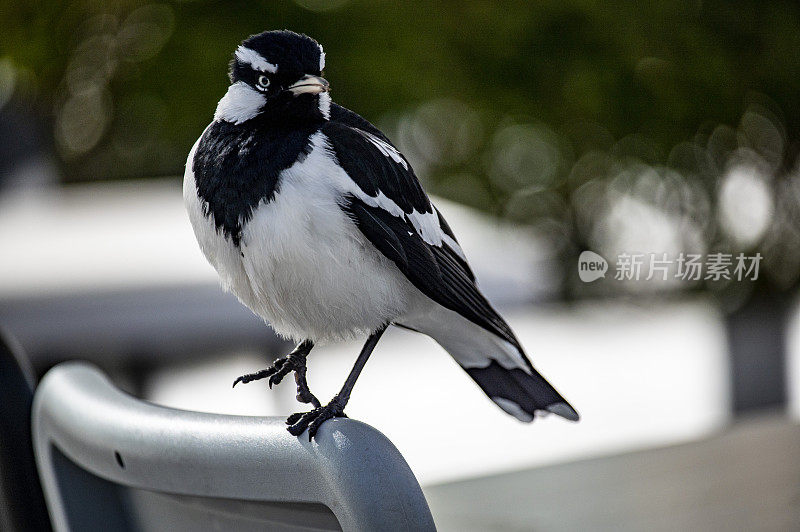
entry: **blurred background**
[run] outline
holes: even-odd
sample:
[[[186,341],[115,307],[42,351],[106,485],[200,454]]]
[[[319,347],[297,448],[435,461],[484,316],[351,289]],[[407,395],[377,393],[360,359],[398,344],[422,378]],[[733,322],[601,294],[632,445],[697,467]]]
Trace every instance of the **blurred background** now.
[[[290,347],[217,286],[216,275],[199,252],[183,209],[180,187],[187,152],[209,121],[227,86],[227,66],[238,43],[253,32],[285,28],[309,34],[325,46],[333,99],[381,127],[407,157],[459,237],[485,292],[512,324],[536,365],[583,414],[579,425],[547,417],[528,427],[502,414],[432,340],[397,329],[384,338],[360,379],[347,412],[381,430],[395,442],[424,486],[440,528],[458,530],[683,529],[797,529],[800,525],[800,323],[796,307],[800,265],[800,4],[794,1],[480,1],[419,1],[297,0],[290,2],[11,1],[2,0],[0,41],[0,326],[21,343],[39,375],[61,360],[92,359],[131,392],[162,404],[196,410],[254,415],[284,415],[298,410],[292,385],[270,391],[258,384],[230,390],[234,377],[264,367]],[[676,260],[681,254],[762,256],[757,278],[682,279]],[[316,348],[309,362],[309,384],[320,398],[336,393],[360,347],[355,343]],[[610,262],[606,276],[588,284],[578,277],[578,255],[590,249]],[[640,279],[615,279],[623,254],[644,256]],[[666,271],[650,271],[650,255],[670,260]]]

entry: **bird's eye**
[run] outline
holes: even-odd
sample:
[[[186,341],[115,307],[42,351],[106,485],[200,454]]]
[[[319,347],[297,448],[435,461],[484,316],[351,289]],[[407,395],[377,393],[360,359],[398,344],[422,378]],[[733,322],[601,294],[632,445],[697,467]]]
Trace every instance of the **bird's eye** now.
[[[270,83],[270,79],[265,75],[261,74],[257,79],[257,83],[258,87],[265,90],[269,87]]]

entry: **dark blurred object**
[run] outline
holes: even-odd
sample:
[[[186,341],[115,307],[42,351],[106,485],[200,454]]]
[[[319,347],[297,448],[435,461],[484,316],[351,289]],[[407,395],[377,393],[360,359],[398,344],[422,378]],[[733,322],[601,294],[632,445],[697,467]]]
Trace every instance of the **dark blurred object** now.
[[[51,527],[34,459],[31,428],[31,413],[35,382],[30,366],[20,347],[0,327],[0,530],[5,532],[40,531],[50,531]]]
[[[268,326],[234,298],[214,285],[149,288],[0,301],[0,320],[25,344],[36,372],[40,374],[56,363],[77,358],[94,362],[109,372],[121,372],[134,379],[145,374],[149,368],[241,349],[250,349],[263,353],[267,358],[287,347]]]
[[[12,189],[35,187],[56,184],[58,177],[48,137],[43,131],[40,122],[34,113],[20,101],[12,99],[3,105],[0,100],[0,194]]]
[[[732,405],[734,413],[744,413],[754,410],[779,408],[787,403],[787,332],[792,309],[792,299],[782,292],[771,292],[764,290],[755,294],[746,305],[731,312],[726,321],[728,341],[730,347],[732,379]]]

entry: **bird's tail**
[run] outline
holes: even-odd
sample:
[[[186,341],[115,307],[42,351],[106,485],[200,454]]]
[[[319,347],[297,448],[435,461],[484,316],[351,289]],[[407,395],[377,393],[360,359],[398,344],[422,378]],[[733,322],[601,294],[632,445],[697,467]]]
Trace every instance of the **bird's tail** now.
[[[572,421],[577,421],[580,417],[573,407],[533,368],[531,374],[520,368],[506,369],[495,360],[491,360],[487,367],[463,368],[493,401],[506,412],[525,422],[529,422],[533,420],[536,411],[548,412],[553,413]]]
[[[553,413],[572,421],[577,421],[579,416],[575,409],[534,369],[517,342],[511,343],[467,320],[455,312],[440,308],[437,312],[427,315],[425,319],[408,325],[413,329],[431,336],[454,358],[500,408],[524,422],[532,421],[536,412]]]

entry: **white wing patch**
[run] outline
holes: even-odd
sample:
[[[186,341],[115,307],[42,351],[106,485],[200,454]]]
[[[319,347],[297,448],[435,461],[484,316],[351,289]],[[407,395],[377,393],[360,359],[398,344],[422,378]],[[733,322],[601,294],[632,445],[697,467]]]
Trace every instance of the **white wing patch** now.
[[[235,55],[238,60],[249,65],[259,71],[273,73],[277,72],[278,68],[278,65],[269,62],[261,55],[253,49],[240,45],[236,50]]]
[[[407,218],[412,225],[426,243],[440,247],[445,236],[439,224],[436,212],[422,213],[415,210],[409,214],[405,213],[399,205],[380,191],[376,196],[371,196],[363,191],[350,177],[336,161],[333,155],[333,151],[326,136],[319,130],[311,138],[312,149],[306,160],[311,164],[307,166],[318,168],[317,175],[325,175],[330,182],[344,195],[351,194],[369,206],[380,208],[398,218]]]
[[[242,123],[250,119],[255,117],[266,102],[264,96],[244,82],[239,81],[230,85],[226,93],[218,103],[214,116],[214,120],[222,120],[236,124]]]
[[[323,92],[318,95],[318,102],[320,112],[325,120],[330,120],[330,111],[331,99],[329,93]]]
[[[402,165],[408,171],[408,164],[399,152],[392,146],[371,133],[355,128],[354,129],[372,143],[384,155],[391,158],[396,162]]]

